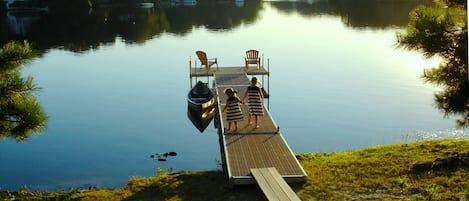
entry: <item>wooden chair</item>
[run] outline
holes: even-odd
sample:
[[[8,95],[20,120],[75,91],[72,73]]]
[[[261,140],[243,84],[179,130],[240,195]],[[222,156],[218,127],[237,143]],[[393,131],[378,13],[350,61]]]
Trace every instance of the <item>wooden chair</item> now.
[[[249,64],[257,64],[257,67],[259,70],[260,66],[260,61],[259,52],[256,50],[251,50],[253,49],[246,51],[245,64],[246,69],[247,69],[249,68]]]
[[[217,68],[218,68],[217,58],[208,59],[206,53],[202,51],[198,50],[200,51],[196,51],[196,53],[201,63],[201,66],[205,66],[207,70],[213,65],[216,64]]]

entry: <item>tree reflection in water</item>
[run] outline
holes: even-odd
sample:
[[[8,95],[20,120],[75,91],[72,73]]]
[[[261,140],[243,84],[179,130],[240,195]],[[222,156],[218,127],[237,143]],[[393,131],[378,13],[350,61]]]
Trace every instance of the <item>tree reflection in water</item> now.
[[[284,13],[297,13],[305,17],[312,17],[320,15],[340,16],[343,23],[352,28],[381,29],[392,27],[405,27],[409,20],[409,12],[417,6],[423,4],[428,5],[432,4],[432,0],[414,0],[410,1],[382,0],[362,0],[358,2],[345,0],[289,1],[281,1],[263,2],[259,0],[241,1],[225,1],[221,3],[215,0],[200,0],[194,5],[174,5],[165,1],[160,1],[150,8],[144,8],[122,4],[117,5],[103,4],[96,0],[87,2],[93,2],[91,6],[79,1],[68,1],[50,0],[48,4],[48,12],[27,13],[23,12],[9,13],[11,19],[15,18],[16,22],[25,22],[15,25],[23,28],[21,34],[15,33],[16,27],[8,23],[8,19],[0,20],[1,27],[10,27],[0,30],[0,44],[13,40],[29,40],[38,50],[47,50],[53,48],[59,48],[77,52],[85,51],[109,44],[113,44],[117,36],[127,43],[141,43],[165,33],[183,36],[191,32],[194,27],[203,27],[212,31],[225,31],[234,29],[240,26],[253,23],[260,18],[259,15],[266,4]]]

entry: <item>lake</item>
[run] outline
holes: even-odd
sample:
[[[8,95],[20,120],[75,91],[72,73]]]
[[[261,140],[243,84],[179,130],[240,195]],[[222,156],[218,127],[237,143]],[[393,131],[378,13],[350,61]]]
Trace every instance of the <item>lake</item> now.
[[[29,39],[40,55],[23,69],[22,74],[34,77],[36,84],[43,89],[35,94],[49,117],[46,131],[32,137],[25,144],[9,139],[0,142],[0,190],[17,190],[24,186],[31,190],[61,190],[73,188],[118,187],[125,185],[132,176],[155,176],[157,168],[174,171],[220,169],[220,152],[217,131],[212,124],[201,134],[187,118],[187,93],[189,89],[189,58],[196,58],[195,50],[203,50],[211,57],[217,57],[220,66],[243,66],[245,50],[258,49],[270,63],[270,112],[282,131],[283,136],[295,153],[343,151],[377,145],[449,137],[468,137],[468,130],[455,130],[455,117],[446,118],[434,107],[433,96],[439,89],[422,81],[421,77],[424,68],[435,66],[441,61],[437,58],[425,59],[418,53],[396,48],[396,34],[405,30],[409,11],[421,3],[429,5],[432,1],[364,0],[353,3],[345,0],[325,1],[296,1],[202,3],[186,5],[166,3],[148,9],[138,8],[101,7],[83,10],[56,10],[28,13],[7,13],[2,17],[1,43],[14,39]],[[178,153],[164,162],[160,162],[149,156],[170,151]]]

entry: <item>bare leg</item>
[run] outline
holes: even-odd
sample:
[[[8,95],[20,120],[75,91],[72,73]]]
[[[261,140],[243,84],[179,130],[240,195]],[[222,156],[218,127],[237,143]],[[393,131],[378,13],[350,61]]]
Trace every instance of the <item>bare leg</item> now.
[[[236,131],[238,130],[238,122],[237,121],[235,122],[234,123],[235,126],[234,131]]]
[[[259,118],[256,114],[255,119],[256,128],[259,128],[260,127],[259,124],[258,120]]]
[[[228,125],[228,131],[231,130],[231,126],[232,122],[229,122]]]
[[[251,125],[252,124],[251,119],[252,115],[250,114],[248,114],[248,125]]]

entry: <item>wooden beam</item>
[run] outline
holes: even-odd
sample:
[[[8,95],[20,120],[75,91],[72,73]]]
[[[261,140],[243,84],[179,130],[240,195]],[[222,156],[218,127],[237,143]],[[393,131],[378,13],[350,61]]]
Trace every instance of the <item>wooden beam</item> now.
[[[299,198],[282,177],[276,169],[271,167],[272,168],[254,168],[250,169],[251,172],[254,178],[269,201],[301,201]]]

